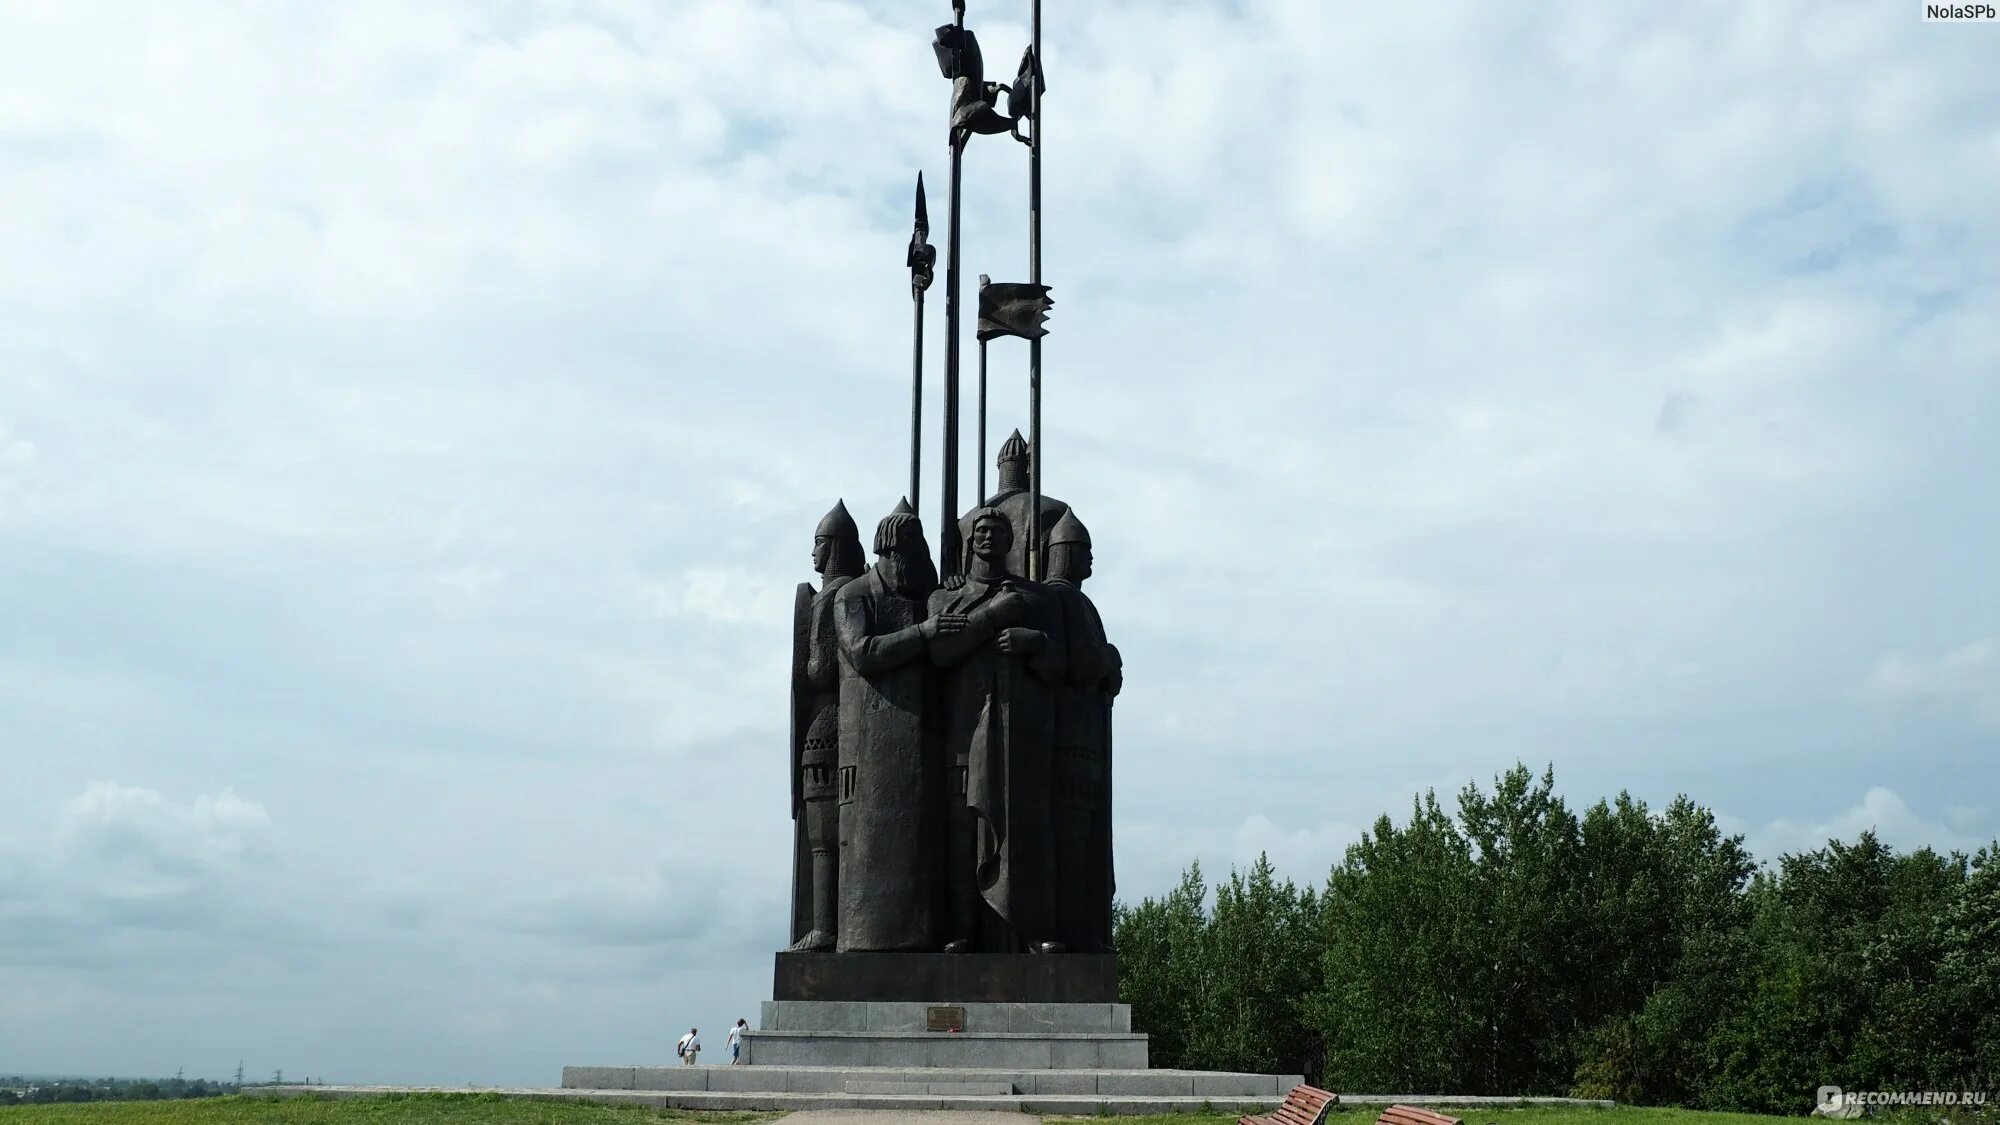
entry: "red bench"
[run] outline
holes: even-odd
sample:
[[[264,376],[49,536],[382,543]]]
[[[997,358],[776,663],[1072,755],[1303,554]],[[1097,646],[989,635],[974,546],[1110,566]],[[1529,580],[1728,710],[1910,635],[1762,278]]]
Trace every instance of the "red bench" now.
[[[1405,1105],[1391,1105],[1377,1120],[1375,1125],[1462,1125],[1461,1119],[1450,1117],[1417,1107]]]
[[[1338,1105],[1338,1095],[1306,1085],[1298,1085],[1290,1091],[1281,1105],[1270,1114],[1241,1116],[1237,1125],[1321,1125],[1329,1108]]]

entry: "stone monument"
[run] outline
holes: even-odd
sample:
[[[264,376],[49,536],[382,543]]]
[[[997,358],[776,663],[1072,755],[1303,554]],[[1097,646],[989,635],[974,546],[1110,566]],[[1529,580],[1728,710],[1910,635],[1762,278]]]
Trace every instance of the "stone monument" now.
[[[861,572],[863,562],[857,529],[842,500],[836,502],[815,531],[812,560],[824,583],[817,592],[809,582],[799,585],[795,605],[792,674],[791,755],[792,805],[795,841],[791,949],[799,951],[833,949],[836,931],[838,820],[836,776],[839,764],[837,719],[840,672],[833,617],[836,594]]]
[[[980,47],[957,0],[952,23],[936,29],[931,46],[951,89],[946,123],[950,193],[944,252],[945,327],[936,564],[915,506],[922,472],[924,298],[935,264],[921,173],[907,263],[915,308],[909,491],[875,527],[870,566],[854,521],[839,501],[816,528],[812,559],[822,583],[800,585],[795,608],[790,737],[791,810],[795,834],[791,930],[757,1028],[743,1035],[743,1067],[566,1067],[566,1089],[662,1092],[657,1103],[694,1108],[790,1108],[811,1105],[936,1105],[1081,1113],[1273,1105],[1295,1077],[1148,1070],[1147,1041],[1119,1000],[1113,939],[1112,710],[1123,685],[1123,660],[1083,583],[1093,575],[1092,540],[1076,510],[1042,490],[1041,357],[1051,299],[1041,276],[1041,0],[1032,0],[1031,37],[1011,85],[987,81]],[[993,283],[982,273],[978,294],[978,448],[984,461],[988,342],[1013,337],[1027,346],[1029,437],[1016,430],[997,451],[997,490],[959,509],[963,152],[979,136],[1010,137],[1028,147],[1028,281]]]

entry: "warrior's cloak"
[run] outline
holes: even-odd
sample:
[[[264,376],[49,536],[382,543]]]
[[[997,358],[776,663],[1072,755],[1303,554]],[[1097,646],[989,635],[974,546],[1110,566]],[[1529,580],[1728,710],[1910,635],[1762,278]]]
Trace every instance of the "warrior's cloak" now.
[[[1006,926],[1003,933],[986,935],[979,944],[989,952],[1015,952],[1051,937],[1056,920],[1049,792],[1053,728],[1051,688],[1066,663],[1058,607],[1041,585],[1009,576],[993,580],[970,579],[956,590],[940,590],[931,597],[932,614],[966,614],[970,622],[963,633],[940,637],[932,646],[933,661],[951,668],[945,678],[945,741],[950,760],[966,769],[966,801],[977,818],[974,864],[980,896]],[[1000,653],[993,640],[1010,626],[1040,630],[1048,636],[1047,648],[1030,657]]]
[[[1056,693],[1056,800],[1071,802],[1089,812],[1090,833],[1080,855],[1060,857],[1059,905],[1073,953],[1110,949],[1111,903],[1115,890],[1111,827],[1111,718],[1113,677],[1121,672],[1121,657],[1116,647],[1108,643],[1100,615],[1091,599],[1076,584],[1056,579],[1047,587],[1061,608],[1068,651],[1066,674]]]
[[[841,666],[839,708],[841,815],[838,951],[899,951],[936,949],[939,891],[935,875],[941,841],[935,838],[942,777],[937,753],[927,751],[926,710],[929,676],[920,626],[926,615],[926,600],[888,590],[877,569],[846,584],[834,600]]]

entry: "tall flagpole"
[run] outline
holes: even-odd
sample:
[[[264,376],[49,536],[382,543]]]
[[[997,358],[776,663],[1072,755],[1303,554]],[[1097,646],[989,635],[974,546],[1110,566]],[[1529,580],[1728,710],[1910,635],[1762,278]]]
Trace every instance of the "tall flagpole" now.
[[[987,341],[981,338],[978,343],[977,472],[977,490],[974,500],[975,505],[984,505],[988,494],[986,490],[987,380]]]
[[[945,420],[942,513],[939,531],[941,578],[961,573],[961,546],[957,515],[957,487],[959,466],[958,423],[961,324],[960,301],[962,162],[965,137],[955,123],[948,136],[950,157],[949,210],[947,244],[945,382]],[[965,8],[963,0],[954,0],[955,44],[963,45]]]
[[[1041,0],[1032,0],[1031,19],[1031,49],[1033,56],[1033,71],[1030,77],[1029,248],[1030,285],[1041,284],[1041,213],[1042,85]],[[1041,338],[1037,336],[1029,341],[1031,485],[1029,559],[1029,578],[1039,581],[1044,577],[1041,519],[1042,475],[1045,456],[1041,426]]]

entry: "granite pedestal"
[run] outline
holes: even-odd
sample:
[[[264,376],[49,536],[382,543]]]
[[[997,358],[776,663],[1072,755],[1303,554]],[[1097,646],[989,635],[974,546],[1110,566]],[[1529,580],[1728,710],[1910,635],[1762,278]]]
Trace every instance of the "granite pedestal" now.
[[[1104,1004],[1117,1001],[1117,961],[1115,955],[944,954],[940,953],[780,953],[776,955],[773,998],[782,1001],[908,1002],[936,1004],[991,1003]]]
[[[1011,1071],[1058,1069],[1145,1070],[1148,1061],[1147,1036],[1131,1032],[1130,1007],[1122,1004],[992,1003],[936,1004],[932,1003],[775,1000],[762,1005],[759,1028],[743,1035],[743,1061],[753,1066],[809,1066],[996,1069]]]
[[[686,1108],[793,1108],[819,1106],[966,1108],[1085,1114],[1186,1112],[1204,1106],[1236,1112],[1273,1106],[1302,1078],[1295,1075],[1149,1070],[1148,1036],[1132,1031],[1131,1008],[1116,1001],[1116,957],[1082,955],[778,954],[773,1000],[762,1003],[758,1028],[742,1034],[742,1065],[685,1067],[672,1064],[563,1068],[563,1088]]]

